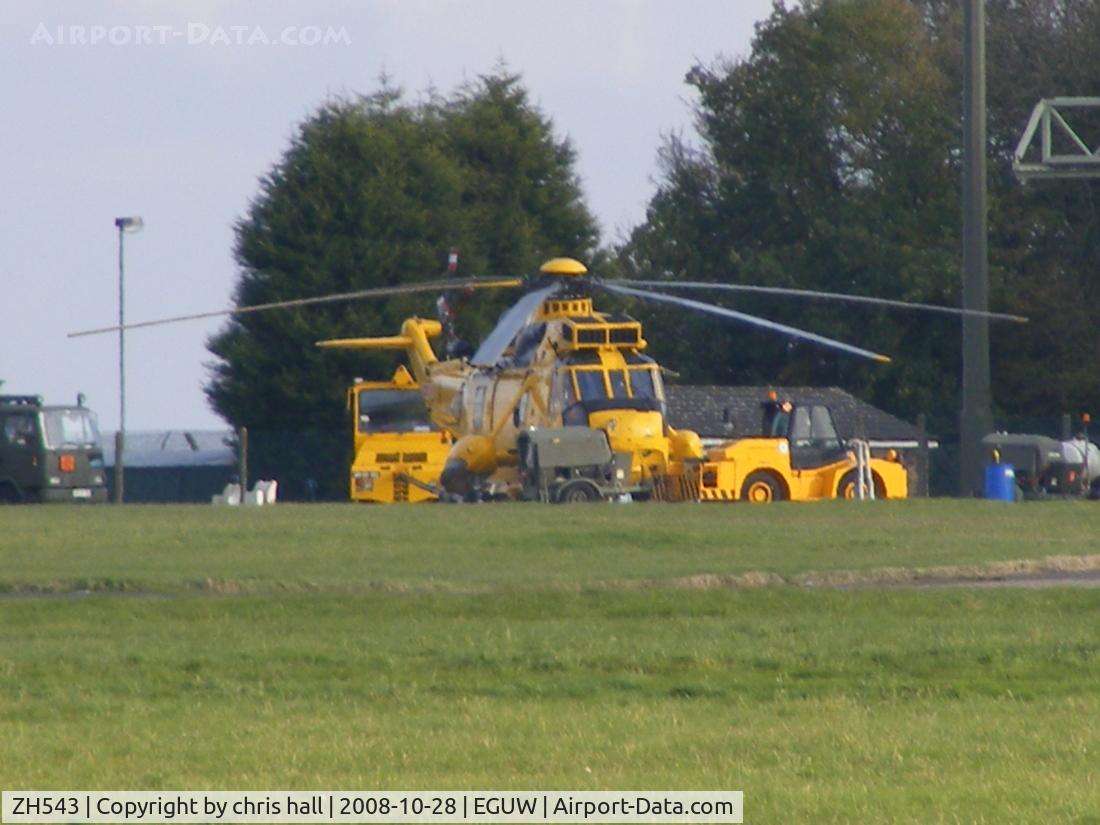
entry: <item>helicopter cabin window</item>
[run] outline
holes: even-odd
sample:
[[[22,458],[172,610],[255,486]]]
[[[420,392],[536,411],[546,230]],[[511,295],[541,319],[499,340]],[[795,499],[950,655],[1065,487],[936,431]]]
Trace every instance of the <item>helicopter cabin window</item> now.
[[[425,432],[433,430],[426,406],[419,392],[414,390],[401,390],[380,389],[376,390],[360,390],[358,394],[358,433],[396,432]]]
[[[476,387],[475,391],[472,426],[475,431],[480,431],[484,420],[485,406],[485,402],[487,391],[486,385]]]

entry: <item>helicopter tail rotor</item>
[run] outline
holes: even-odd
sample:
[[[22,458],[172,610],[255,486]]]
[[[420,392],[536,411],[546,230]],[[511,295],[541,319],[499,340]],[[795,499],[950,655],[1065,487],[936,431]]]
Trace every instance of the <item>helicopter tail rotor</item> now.
[[[456,326],[457,316],[474,292],[473,288],[467,286],[460,290],[452,289],[445,289],[436,300],[436,315],[442,326],[444,341],[444,350],[448,359],[470,357],[475,349],[458,336]],[[446,278],[457,279],[459,254],[458,247],[451,247],[448,252]]]

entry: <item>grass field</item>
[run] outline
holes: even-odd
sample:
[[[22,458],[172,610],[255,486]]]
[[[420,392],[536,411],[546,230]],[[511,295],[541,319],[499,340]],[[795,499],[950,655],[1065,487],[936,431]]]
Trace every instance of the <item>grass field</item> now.
[[[251,512],[194,507],[6,508],[0,514],[0,662],[0,788],[370,789],[375,788],[744,789],[746,822],[1100,822],[1100,590],[844,589],[805,586],[834,577],[904,578],[919,570],[959,565],[972,571],[1015,560],[1057,557],[1047,564],[1072,566],[1099,551],[1100,508],[1083,502],[1019,506],[975,502],[918,501],[797,506],[425,507],[282,506]],[[735,585],[783,580],[798,584],[761,587]]]

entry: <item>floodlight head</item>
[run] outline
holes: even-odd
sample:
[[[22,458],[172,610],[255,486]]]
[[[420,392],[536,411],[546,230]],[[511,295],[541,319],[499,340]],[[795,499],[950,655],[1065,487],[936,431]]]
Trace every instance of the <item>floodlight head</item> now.
[[[131,216],[127,217],[119,217],[115,219],[115,224],[122,232],[131,233],[139,232],[143,227],[143,219],[139,216]]]

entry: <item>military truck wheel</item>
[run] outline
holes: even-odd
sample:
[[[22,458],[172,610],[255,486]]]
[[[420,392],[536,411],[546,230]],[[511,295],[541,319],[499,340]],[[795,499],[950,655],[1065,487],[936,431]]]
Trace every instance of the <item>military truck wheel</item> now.
[[[855,470],[849,470],[842,478],[837,490],[837,498],[851,500],[858,498],[858,472]],[[872,477],[874,488],[874,494],[876,498],[886,498],[886,492],[884,483],[879,475],[872,473]]]
[[[583,481],[572,481],[563,485],[558,491],[556,498],[557,503],[584,503],[597,501],[602,498],[598,490],[593,484]]]
[[[786,500],[787,496],[780,482],[770,473],[763,471],[755,471],[747,476],[742,486],[741,493],[741,500],[753,503],[766,503]]]
[[[0,505],[7,504],[15,504],[22,503],[24,500],[20,490],[13,484],[9,482],[0,482]]]

